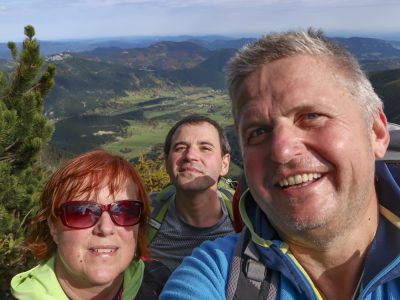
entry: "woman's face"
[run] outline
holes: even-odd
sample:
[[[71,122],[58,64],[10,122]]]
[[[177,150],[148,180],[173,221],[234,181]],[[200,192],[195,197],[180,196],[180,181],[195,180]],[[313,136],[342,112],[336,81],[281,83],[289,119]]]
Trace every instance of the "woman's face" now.
[[[48,223],[52,237],[57,246],[55,271],[58,279],[63,287],[65,285],[79,287],[108,286],[112,284],[115,279],[121,280],[123,271],[127,268],[134,257],[136,249],[139,224],[132,226],[124,227],[115,225],[111,219],[108,212],[103,212],[97,223],[92,227],[84,229],[72,229],[63,225],[59,217],[55,223],[49,221]],[[97,199],[85,199],[85,195],[78,199],[72,200],[91,200],[104,205],[112,203],[119,200],[137,200],[137,190],[136,186],[132,181],[128,181],[125,187],[113,196],[110,195],[108,187],[104,186],[100,191]]]

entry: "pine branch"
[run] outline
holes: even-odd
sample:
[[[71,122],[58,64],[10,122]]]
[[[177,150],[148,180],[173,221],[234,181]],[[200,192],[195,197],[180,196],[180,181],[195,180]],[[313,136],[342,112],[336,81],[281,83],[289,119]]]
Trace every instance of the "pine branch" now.
[[[7,154],[9,155],[1,156],[0,157],[0,161],[4,161],[12,163],[16,161],[16,155],[14,154]]]

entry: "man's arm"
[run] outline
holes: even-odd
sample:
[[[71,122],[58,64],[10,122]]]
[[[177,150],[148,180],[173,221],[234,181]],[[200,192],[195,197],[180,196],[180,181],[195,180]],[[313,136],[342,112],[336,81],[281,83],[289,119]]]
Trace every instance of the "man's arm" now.
[[[180,299],[184,300],[191,299],[216,299],[226,300],[226,291],[232,255],[238,238],[237,234],[218,239],[212,242],[208,241],[204,242],[201,246],[193,251],[191,256],[186,257],[181,264],[170,277],[160,296],[160,300],[171,299]]]

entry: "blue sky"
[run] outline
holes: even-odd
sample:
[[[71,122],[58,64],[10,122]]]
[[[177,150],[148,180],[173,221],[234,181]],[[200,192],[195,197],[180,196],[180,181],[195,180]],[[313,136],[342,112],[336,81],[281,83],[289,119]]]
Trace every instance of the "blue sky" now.
[[[0,43],[11,40],[18,41],[23,39],[23,27],[31,23],[36,29],[37,38],[41,40],[53,40],[83,38],[123,36],[197,35],[217,34],[235,36],[255,36],[273,31],[303,28],[310,26],[321,28],[328,34],[346,36],[353,35],[383,37],[394,37],[396,33],[400,41],[400,1],[396,0],[250,0],[64,0],[0,0]]]

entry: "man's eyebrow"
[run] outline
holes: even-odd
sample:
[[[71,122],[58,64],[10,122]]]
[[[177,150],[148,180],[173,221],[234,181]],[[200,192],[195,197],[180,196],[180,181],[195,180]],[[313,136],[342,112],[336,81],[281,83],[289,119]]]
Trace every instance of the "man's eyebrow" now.
[[[189,144],[186,142],[182,141],[178,141],[174,143],[173,142],[172,147],[180,146],[178,145],[183,145],[187,146]]]
[[[203,145],[207,145],[211,146],[215,148],[215,145],[212,143],[208,141],[199,141],[198,144]]]
[[[258,111],[254,111],[250,112],[247,111],[241,116],[243,120],[242,123],[242,127],[247,127],[245,128],[263,125],[266,125],[267,122],[262,114]]]

